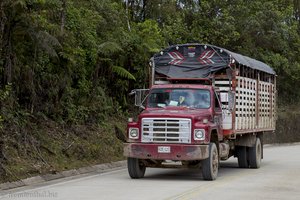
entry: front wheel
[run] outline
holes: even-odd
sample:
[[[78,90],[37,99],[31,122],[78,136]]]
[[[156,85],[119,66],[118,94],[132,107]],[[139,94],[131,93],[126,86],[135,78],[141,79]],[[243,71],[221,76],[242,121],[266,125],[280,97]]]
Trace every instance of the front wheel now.
[[[142,163],[140,159],[134,158],[128,158],[127,160],[128,172],[130,176],[132,179],[136,179],[143,178],[145,173],[146,168],[144,164]]]
[[[207,180],[214,180],[217,178],[219,165],[219,159],[218,150],[215,143],[210,143],[209,146],[209,157],[206,159],[202,161],[202,174],[204,179]]]

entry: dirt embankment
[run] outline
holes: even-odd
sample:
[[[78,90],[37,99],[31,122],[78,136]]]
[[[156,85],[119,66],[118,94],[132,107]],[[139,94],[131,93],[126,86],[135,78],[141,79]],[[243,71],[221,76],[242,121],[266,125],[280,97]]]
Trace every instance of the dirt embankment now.
[[[92,165],[116,161],[124,159],[122,155],[122,142],[116,138],[114,128],[115,124],[125,129],[126,120],[114,118],[97,125],[75,125],[69,126],[58,124],[52,121],[34,122],[27,123],[25,127],[7,127],[1,130],[0,147],[0,182],[13,181],[41,174],[54,173],[65,170],[73,169]]]

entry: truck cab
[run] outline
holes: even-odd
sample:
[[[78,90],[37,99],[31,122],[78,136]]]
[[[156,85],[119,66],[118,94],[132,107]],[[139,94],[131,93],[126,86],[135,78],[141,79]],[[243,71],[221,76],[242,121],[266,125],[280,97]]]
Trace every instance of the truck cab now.
[[[138,166],[167,167],[166,161],[181,161],[180,164],[184,163],[185,166],[196,167],[200,165],[200,161],[208,158],[210,153],[210,149],[214,143],[214,152],[218,149],[219,141],[223,141],[222,122],[222,111],[218,96],[211,85],[187,84],[165,84],[161,85],[153,85],[149,92],[146,102],[145,110],[139,116],[137,122],[132,122],[128,123],[128,141],[125,145],[124,155],[130,158],[128,165],[131,166],[133,162],[139,162]],[[209,170],[208,178],[212,178],[217,173],[218,167],[218,157],[216,152],[213,169]],[[136,168],[132,168],[129,173],[134,178],[140,178],[136,174]]]

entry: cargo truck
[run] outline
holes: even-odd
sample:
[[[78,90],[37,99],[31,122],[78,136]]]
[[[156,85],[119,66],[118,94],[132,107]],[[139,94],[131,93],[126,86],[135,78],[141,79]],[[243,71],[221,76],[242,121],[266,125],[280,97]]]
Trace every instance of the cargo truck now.
[[[135,95],[135,104],[143,109],[136,120],[130,118],[128,122],[126,142],[124,144],[124,154],[127,158],[129,176],[134,179],[143,178],[147,167],[169,168],[180,167],[199,169],[204,180],[216,180],[221,160],[226,160],[232,156],[237,157],[239,168],[259,168],[263,157],[263,136],[275,130],[276,114],[276,75],[273,69],[264,63],[246,56],[216,46],[205,44],[184,44],[171,46],[154,55],[151,59],[149,71],[149,88],[132,90]]]

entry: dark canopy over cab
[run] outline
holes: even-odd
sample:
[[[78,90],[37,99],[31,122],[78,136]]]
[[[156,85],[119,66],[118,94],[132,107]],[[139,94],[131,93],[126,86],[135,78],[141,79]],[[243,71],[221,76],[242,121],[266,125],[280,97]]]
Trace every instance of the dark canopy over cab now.
[[[246,56],[236,53],[229,51],[229,50],[211,45],[203,44],[184,44],[182,45],[177,45],[171,46],[165,49],[159,53],[155,54],[153,58],[155,66],[155,71],[160,74],[164,75],[171,78],[208,78],[211,74],[223,69],[229,68],[232,64],[236,63],[261,71],[274,75],[275,71],[271,67],[264,63]]]

